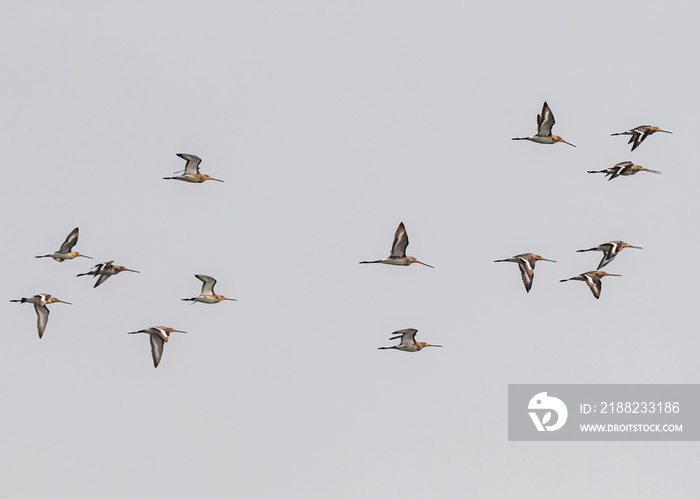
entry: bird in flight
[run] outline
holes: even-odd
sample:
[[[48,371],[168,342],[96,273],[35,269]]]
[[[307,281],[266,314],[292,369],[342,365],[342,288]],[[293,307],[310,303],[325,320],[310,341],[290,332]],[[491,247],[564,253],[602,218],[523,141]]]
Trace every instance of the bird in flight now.
[[[187,161],[183,174],[175,177],[165,177],[162,179],[172,179],[184,181],[192,183],[202,183],[208,180],[212,180],[220,182],[224,180],[217,179],[205,174],[201,174],[199,170],[199,166],[201,162],[200,158],[194,155],[182,153],[178,153],[177,156]]]
[[[164,343],[169,340],[169,335],[174,332],[187,333],[184,331],[180,331],[170,327],[158,326],[160,327],[150,327],[143,330],[127,333],[130,334],[135,334],[144,333],[150,335],[151,350],[154,366],[156,368],[157,368],[161,360],[163,352]]]
[[[562,282],[573,280],[585,281],[588,286],[596,299],[599,299],[601,294],[602,284],[601,279],[606,276],[622,276],[617,274],[610,274],[606,272],[597,270],[599,271],[592,271],[581,274],[568,279],[563,279],[559,281]]]
[[[113,265],[113,261],[107,261],[109,262],[104,262],[97,265],[90,271],[86,273],[77,274],[77,277],[86,275],[99,276],[93,288],[96,288],[111,276],[115,275],[123,271],[127,271],[137,273],[141,272],[121,266]]]
[[[532,253],[527,253],[523,254],[517,255],[507,259],[496,260],[493,262],[514,262],[518,264],[521,273],[521,277],[527,293],[529,293],[533,283],[534,277],[534,272],[536,261],[542,260],[556,263],[556,261],[547,259]]]
[[[622,132],[616,133],[612,133],[611,136],[622,135],[631,135],[628,144],[633,143],[631,151],[634,151],[648,136],[653,134],[657,132],[660,132],[672,134],[673,132],[668,131],[660,129],[660,128],[648,125],[639,126],[629,130]]]
[[[37,256],[35,258],[41,258],[50,257],[59,262],[69,259],[73,259],[77,257],[83,257],[91,259],[93,258],[71,250],[77,244],[79,235],[79,228],[76,227],[67,237],[57,252],[45,255]]]
[[[536,134],[528,137],[514,138],[511,140],[528,140],[536,143],[547,144],[553,144],[557,142],[562,142],[575,147],[576,146],[566,141],[562,138],[551,133],[551,129],[555,123],[555,120],[552,112],[546,101],[543,103],[542,113],[537,116],[537,124],[538,128]]]
[[[608,241],[610,242],[603,243],[593,248],[577,250],[577,252],[599,251],[603,251],[603,256],[597,268],[599,270],[611,262],[619,253],[622,249],[626,248],[643,249],[642,247],[630,245],[622,241]]]
[[[194,276],[203,283],[200,295],[192,298],[182,299],[184,301],[192,301],[193,303],[197,302],[211,304],[218,303],[225,300],[233,301],[237,301],[236,299],[228,298],[222,295],[218,295],[214,293],[214,286],[217,282],[215,278],[205,275],[198,275],[200,274]]]
[[[418,263],[433,268],[435,267],[422,262],[411,256],[406,256],[406,249],[409,243],[407,233],[403,222],[401,222],[396,230],[391,250],[391,254],[387,258],[375,261],[365,261],[359,262],[360,264],[375,263],[380,263],[394,265],[407,266],[413,263]]]
[[[28,303],[34,304],[34,307],[37,314],[37,327],[40,340],[42,338],[47,325],[49,314],[49,310],[46,305],[58,302],[60,303],[71,304],[71,303],[63,301],[49,294],[45,293],[44,294],[40,294],[27,298],[23,298],[16,300],[10,300],[11,302]]]
[[[588,173],[604,173],[606,177],[609,176],[608,181],[609,181],[620,176],[630,176],[642,171],[644,171],[655,174],[660,175],[660,171],[648,169],[642,166],[633,164],[631,161],[624,161],[606,169],[598,171],[588,171]]]
[[[380,347],[377,349],[395,349],[407,352],[416,352],[426,347],[443,347],[440,345],[434,345],[423,342],[416,342],[415,337],[418,330],[411,328],[395,331],[390,339],[390,340],[401,339],[400,344],[388,347]]]

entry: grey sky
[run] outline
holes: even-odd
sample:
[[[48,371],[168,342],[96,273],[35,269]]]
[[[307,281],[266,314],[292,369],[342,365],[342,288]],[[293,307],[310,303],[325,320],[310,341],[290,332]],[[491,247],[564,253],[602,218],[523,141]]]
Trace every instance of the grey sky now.
[[[159,2],[98,5],[87,1],[7,5],[0,20],[2,75],[0,82],[4,180],[0,185],[6,253],[1,261],[3,333],[0,338],[0,491],[4,497],[560,497],[696,497],[696,443],[507,443],[507,383],[698,383],[697,268],[691,260],[698,243],[698,171],[694,136],[698,114],[697,23],[700,8],[690,2],[484,3],[442,2],[296,2]],[[605,280],[600,301],[580,282],[557,281],[596,268],[601,254],[574,251],[618,238],[645,249],[625,251],[604,270],[624,276]],[[398,222],[404,221],[411,241],[408,253],[437,268],[357,265],[387,256]],[[37,338],[33,308],[7,301],[46,291],[74,305],[54,304],[43,340]],[[553,131],[578,147],[510,141],[533,133],[544,99],[558,120]],[[147,336],[126,333],[158,324],[189,331],[171,338],[158,369],[153,369]],[[226,181],[199,185],[160,179],[185,166],[176,153],[198,154],[203,172]],[[412,354],[376,349],[389,343],[392,330],[417,327],[419,340],[445,346]],[[525,294],[516,265],[493,262],[526,251],[558,261],[538,264],[532,292]],[[218,292],[239,300],[210,306],[179,301],[200,292],[196,272],[216,277]],[[95,259],[55,262],[33,257],[54,251],[76,225],[81,232],[77,250]],[[586,173],[626,160],[663,172],[612,180]],[[80,273],[107,259],[142,272],[114,276],[98,288]],[[651,136],[633,153],[618,132],[645,123],[675,132]]]

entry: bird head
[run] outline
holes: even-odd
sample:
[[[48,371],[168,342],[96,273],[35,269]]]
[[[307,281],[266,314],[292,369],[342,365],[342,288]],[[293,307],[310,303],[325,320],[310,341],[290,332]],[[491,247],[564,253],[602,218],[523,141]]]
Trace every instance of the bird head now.
[[[203,174],[203,178],[206,180],[212,180],[220,182],[224,182],[223,180],[217,179],[205,174]]]
[[[427,266],[431,268],[435,268],[434,267],[418,260],[415,257],[407,256],[406,259],[409,263],[409,265],[412,263],[418,263]]]
[[[72,306],[72,303],[66,302],[59,299],[55,297],[51,296],[47,299],[47,303],[54,303],[58,302],[66,304],[71,304]]]

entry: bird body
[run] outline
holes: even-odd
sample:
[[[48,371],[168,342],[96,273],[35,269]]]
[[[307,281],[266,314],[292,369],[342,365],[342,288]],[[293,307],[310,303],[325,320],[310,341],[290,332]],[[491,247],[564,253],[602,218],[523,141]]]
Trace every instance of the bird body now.
[[[127,271],[137,273],[141,272],[121,266],[113,265],[113,261],[109,261],[107,262],[103,262],[97,265],[89,272],[78,274],[76,277],[88,275],[99,277],[93,287],[96,288],[111,276],[115,275],[123,271]]]
[[[642,166],[633,164],[631,161],[624,161],[606,169],[598,171],[588,171],[588,173],[603,173],[607,176],[609,181],[619,176],[628,176],[633,175],[641,171],[644,171],[655,174],[661,174],[660,171],[648,169]]]
[[[406,256],[406,247],[408,246],[409,242],[406,230],[402,221],[396,230],[394,239],[392,245],[390,256],[384,259],[373,261],[365,261],[359,262],[360,264],[375,263],[380,263],[392,265],[407,266],[411,265],[413,263],[418,263],[433,268],[435,267],[422,262],[411,256]]]
[[[434,345],[423,342],[416,342],[415,337],[418,330],[411,328],[395,331],[392,335],[391,340],[401,339],[400,344],[388,347],[378,347],[378,349],[395,349],[407,352],[416,352],[426,347],[443,347],[440,345]]]
[[[173,332],[186,333],[185,331],[181,331],[170,327],[158,326],[160,327],[150,327],[143,330],[127,333],[130,334],[137,334],[142,333],[149,334],[150,338],[152,358],[153,358],[154,367],[157,368],[162,357],[164,343],[169,340],[169,335]]]
[[[79,235],[79,228],[76,227],[67,237],[57,252],[45,255],[37,256],[34,258],[41,258],[50,257],[59,262],[69,259],[73,259],[77,257],[83,257],[91,259],[93,257],[90,257],[71,250],[77,244]]]
[[[217,282],[213,277],[202,275],[196,275],[194,276],[203,282],[202,289],[200,295],[192,298],[182,299],[184,301],[201,302],[199,303],[214,304],[225,300],[232,301],[238,301],[235,299],[228,298],[222,295],[218,295],[214,293],[214,286]]]
[[[536,261],[542,260],[556,263],[556,261],[547,259],[532,253],[525,253],[507,259],[497,260],[493,262],[513,262],[518,264],[521,273],[521,277],[527,293],[529,293],[533,283],[534,277],[534,272]]]
[[[576,146],[566,141],[562,138],[551,133],[551,129],[555,123],[555,120],[552,112],[546,101],[543,103],[542,113],[537,116],[537,123],[538,129],[535,135],[528,137],[513,138],[512,140],[528,140],[536,143],[547,144],[553,144],[558,142],[562,142],[575,147]]]
[[[199,164],[201,163],[201,159],[194,155],[182,153],[178,153],[177,156],[187,161],[183,174],[175,177],[165,177],[162,179],[172,179],[184,181],[192,183],[202,183],[208,180],[212,180],[220,182],[224,182],[223,181],[204,174],[201,174],[199,170]]]
[[[593,248],[577,250],[577,252],[599,251],[603,251],[603,256],[597,268],[598,271],[612,261],[622,249],[628,247],[636,249],[643,249],[642,247],[630,245],[622,241],[609,241],[609,242],[601,244]]]
[[[606,272],[597,270],[598,271],[592,271],[581,274],[568,279],[563,279],[559,282],[563,282],[571,280],[577,280],[586,282],[590,289],[596,299],[600,298],[602,288],[602,284],[601,279],[606,276],[622,276],[617,274],[610,274]]]
[[[34,307],[37,314],[37,327],[40,340],[43,336],[48,321],[49,311],[46,305],[59,302],[60,303],[71,304],[71,303],[63,301],[47,293],[43,293],[27,298],[22,298],[18,300],[10,300],[10,302],[29,303],[34,304]]]
[[[634,128],[623,132],[615,133],[611,134],[611,136],[622,135],[631,135],[628,144],[633,143],[631,151],[634,151],[648,136],[653,134],[657,132],[660,132],[672,134],[673,132],[668,131],[660,129],[660,128],[648,125],[642,125]]]

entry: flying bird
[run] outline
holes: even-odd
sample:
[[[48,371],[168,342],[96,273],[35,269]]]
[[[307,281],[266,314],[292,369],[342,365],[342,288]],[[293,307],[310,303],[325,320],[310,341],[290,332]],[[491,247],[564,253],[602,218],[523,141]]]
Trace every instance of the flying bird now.
[[[107,261],[109,262],[104,262],[97,265],[90,271],[86,273],[77,274],[77,277],[88,275],[99,277],[93,288],[96,288],[111,276],[115,275],[123,271],[127,271],[137,273],[141,272],[121,266],[113,265],[113,261]]]
[[[42,338],[47,325],[49,314],[49,310],[46,305],[58,302],[60,303],[71,304],[71,303],[63,301],[49,294],[43,293],[45,294],[40,294],[27,298],[22,298],[18,300],[10,300],[10,302],[29,303],[34,304],[34,307],[37,314],[37,327],[40,340]]]
[[[601,278],[607,276],[622,276],[617,274],[610,274],[606,272],[597,270],[599,271],[590,271],[568,279],[563,279],[559,281],[562,282],[573,280],[585,281],[588,286],[596,299],[599,299],[601,293],[602,285]]]
[[[380,347],[377,349],[395,349],[407,352],[416,352],[426,347],[443,347],[440,345],[434,345],[423,342],[416,342],[415,337],[418,330],[411,328],[395,331],[390,339],[390,340],[401,339],[400,344],[388,347]]]
[[[79,228],[76,227],[67,237],[57,252],[45,255],[37,256],[34,258],[39,258],[50,257],[59,262],[69,259],[73,259],[77,257],[83,257],[91,259],[93,257],[90,257],[71,250],[77,244],[79,235]]]
[[[555,123],[555,120],[552,111],[545,100],[543,106],[541,115],[537,115],[537,124],[538,128],[536,134],[530,137],[514,138],[511,140],[527,140],[538,143],[545,144],[553,144],[557,142],[562,142],[575,147],[576,146],[566,141],[562,138],[551,133],[551,129]]]
[[[391,250],[390,256],[384,259],[373,261],[365,261],[359,262],[360,264],[373,263],[379,263],[395,265],[407,266],[413,263],[418,263],[433,268],[435,267],[422,262],[411,256],[406,256],[406,249],[409,243],[409,241],[404,224],[401,222],[396,230]]]
[[[633,151],[644,141],[646,137],[655,133],[660,132],[672,134],[673,132],[668,131],[660,129],[660,128],[648,125],[644,125],[622,132],[616,133],[612,133],[611,136],[622,135],[631,135],[628,144],[633,143],[631,151]]]
[[[162,357],[164,343],[168,341],[170,333],[177,332],[182,333],[186,333],[185,331],[181,331],[168,327],[160,326],[158,327],[150,327],[143,330],[127,333],[131,334],[145,333],[150,335],[151,350],[154,366],[156,368],[157,368]]]
[[[633,164],[631,161],[624,161],[606,169],[598,171],[588,171],[588,173],[604,173],[606,177],[609,176],[609,181],[619,176],[628,176],[636,174],[637,172],[644,171],[655,174],[661,174],[660,171],[648,169],[642,166]]]
[[[556,263],[556,261],[547,259],[532,253],[524,253],[507,259],[497,260],[493,262],[513,262],[518,264],[520,271],[522,280],[526,290],[529,293],[533,283],[534,277],[534,272],[536,261],[542,260]]]
[[[208,180],[215,180],[213,181],[224,182],[222,180],[217,179],[205,174],[201,174],[199,170],[199,166],[201,162],[200,158],[194,155],[182,153],[178,153],[177,156],[187,161],[183,174],[175,177],[165,177],[162,179],[174,179],[194,183],[202,183]]]
[[[237,301],[236,299],[228,298],[222,295],[218,295],[214,293],[214,286],[217,282],[215,278],[205,275],[195,275],[196,278],[203,282],[202,289],[200,295],[192,298],[182,299],[184,301],[190,301],[211,304],[218,303],[225,300],[233,301]]]
[[[593,248],[577,250],[577,252],[599,251],[603,251],[603,256],[597,268],[598,271],[613,260],[621,250],[627,247],[637,249],[643,249],[642,247],[630,245],[622,241],[608,241],[610,242],[603,243]]]

